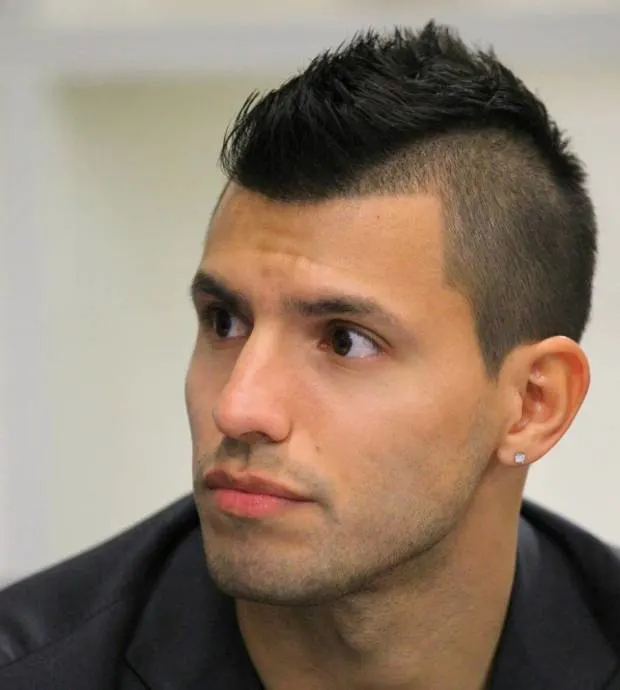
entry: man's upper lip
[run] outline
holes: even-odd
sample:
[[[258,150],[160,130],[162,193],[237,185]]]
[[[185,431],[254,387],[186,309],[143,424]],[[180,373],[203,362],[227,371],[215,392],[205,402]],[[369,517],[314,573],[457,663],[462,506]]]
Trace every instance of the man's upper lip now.
[[[231,489],[250,493],[265,494],[288,499],[301,501],[309,499],[290,489],[285,486],[278,483],[256,475],[248,474],[240,474],[234,475],[223,470],[212,470],[206,475],[205,480],[206,486],[210,489]]]

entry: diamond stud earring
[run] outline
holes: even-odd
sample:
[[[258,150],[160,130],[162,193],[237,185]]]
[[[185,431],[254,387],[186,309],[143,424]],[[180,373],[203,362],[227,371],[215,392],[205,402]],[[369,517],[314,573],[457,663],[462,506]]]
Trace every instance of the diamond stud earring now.
[[[517,452],[516,454],[515,452],[514,460],[517,465],[521,465],[525,464],[526,460],[526,454],[522,452]]]

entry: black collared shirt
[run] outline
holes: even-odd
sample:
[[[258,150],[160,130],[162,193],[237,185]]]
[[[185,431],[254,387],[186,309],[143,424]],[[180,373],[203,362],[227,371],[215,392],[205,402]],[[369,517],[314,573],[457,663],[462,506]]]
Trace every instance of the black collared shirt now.
[[[247,653],[236,620],[234,601],[214,587],[206,568],[197,518],[192,500],[187,498],[106,544],[0,593],[0,690],[232,690],[263,690]],[[492,669],[489,690],[620,690],[620,560],[602,543],[566,522],[526,503],[520,526],[516,576],[507,618]]]
[[[617,656],[588,608],[587,592],[579,582],[568,561],[556,544],[543,533],[536,531],[530,522],[522,518],[520,524],[516,574],[508,612],[492,671],[489,690],[598,690],[612,686],[607,685],[619,666]]]

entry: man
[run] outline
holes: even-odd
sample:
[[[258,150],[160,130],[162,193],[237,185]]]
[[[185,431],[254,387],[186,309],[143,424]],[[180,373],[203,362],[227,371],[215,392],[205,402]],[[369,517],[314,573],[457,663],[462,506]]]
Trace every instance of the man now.
[[[194,494],[100,547],[12,587],[0,595],[0,689],[247,690],[600,690],[620,687],[620,565],[612,549],[565,521],[521,500],[528,470],[563,437],[581,406],[589,385],[588,360],[578,343],[589,317],[596,240],[595,220],[582,166],[543,106],[491,53],[469,51],[449,29],[431,23],[420,32],[367,33],[317,59],[301,74],[261,98],[251,96],[225,140],[221,160],[229,181],[217,205],[191,292],[200,324],[185,387],[193,444]]]

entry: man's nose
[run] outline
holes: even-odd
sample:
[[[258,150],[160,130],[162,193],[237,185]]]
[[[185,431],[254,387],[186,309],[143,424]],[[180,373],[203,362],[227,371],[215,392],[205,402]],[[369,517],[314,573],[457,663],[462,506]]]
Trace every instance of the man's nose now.
[[[229,379],[217,398],[213,411],[213,416],[216,426],[223,435],[237,440],[256,433],[268,438],[273,442],[283,442],[291,433],[291,419],[288,403],[293,375],[290,366],[273,345],[265,342],[253,342],[251,337],[240,354]]]

